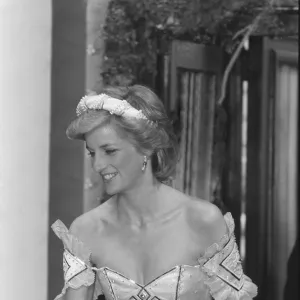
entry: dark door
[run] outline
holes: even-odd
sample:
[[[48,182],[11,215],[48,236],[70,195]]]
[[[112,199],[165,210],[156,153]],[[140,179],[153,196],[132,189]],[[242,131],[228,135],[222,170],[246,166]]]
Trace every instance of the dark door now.
[[[216,100],[218,96],[223,66],[222,57],[223,59],[222,51],[219,47],[202,45],[184,41],[178,41],[174,40],[171,45],[170,66],[170,94],[167,104],[168,109],[171,115],[177,115],[180,122],[180,134],[179,132],[181,158],[177,169],[176,180],[173,184],[177,189],[193,196],[208,200],[211,198],[212,177],[212,154],[213,150],[215,109],[216,105]]]
[[[250,47],[249,66],[250,70],[249,83],[247,170],[247,207],[246,211],[247,221],[246,237],[247,241],[246,252],[246,268],[248,273],[259,286],[259,294],[258,299],[269,300],[282,300],[284,286],[287,278],[286,272],[287,261],[297,237],[297,181],[298,175],[297,162],[298,158],[297,151],[298,123],[298,43],[293,40],[278,40],[257,37],[250,40]]]

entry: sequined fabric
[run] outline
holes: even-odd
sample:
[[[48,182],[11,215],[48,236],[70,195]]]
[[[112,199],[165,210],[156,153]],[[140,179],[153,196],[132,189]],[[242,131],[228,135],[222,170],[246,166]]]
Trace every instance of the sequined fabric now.
[[[98,268],[92,268],[89,263],[86,266],[87,270],[95,272],[95,288],[93,300],[96,300],[99,295],[104,295],[107,300],[210,300],[212,295],[215,300],[250,300],[254,298],[257,292],[256,287],[249,278],[244,275],[240,261],[240,257],[234,237],[234,223],[231,215],[229,213],[224,216],[228,227],[228,233],[219,242],[212,245],[207,249],[204,255],[199,258],[199,265],[194,266],[184,265],[176,266],[153,280],[146,285],[142,285],[121,274],[116,271],[106,267]],[[88,262],[86,248],[84,248],[85,253],[85,257],[77,252],[75,254],[68,241],[72,236],[62,222],[58,220],[56,226],[52,226],[54,231],[64,232],[64,235],[58,235],[62,240],[67,251],[71,254],[75,256],[74,261],[78,262],[75,257]],[[65,277],[65,283],[64,292],[68,283]],[[55,299],[61,299],[63,293]],[[81,265],[77,270],[84,269]],[[68,260],[73,260],[70,256]],[[82,243],[76,239],[78,243]]]
[[[146,285],[141,285],[111,269],[105,268],[101,269],[98,273],[98,280],[102,286],[103,292],[107,300],[116,300],[114,299],[127,300],[179,300],[210,299],[208,291],[203,282],[203,274],[201,271],[199,266],[187,266],[177,266],[158,277]]]

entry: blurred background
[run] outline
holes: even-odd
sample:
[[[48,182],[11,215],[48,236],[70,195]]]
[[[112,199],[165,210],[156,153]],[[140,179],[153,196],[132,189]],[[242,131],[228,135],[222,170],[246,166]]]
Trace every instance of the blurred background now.
[[[83,143],[66,139],[65,132],[68,122],[75,117],[76,104],[84,94],[95,93],[105,84],[144,84],[155,90],[164,102],[180,143],[182,157],[179,163],[174,187],[186,193],[216,203],[224,213],[230,210],[236,222],[236,235],[245,271],[259,287],[258,300],[275,300],[298,299],[291,285],[298,280],[298,197],[298,27],[298,1],[293,0],[93,0],[27,0],[0,0],[0,246],[0,299],[53,300],[63,286],[62,259],[62,244],[49,228],[55,220],[61,219],[68,227],[77,216],[106,201],[107,196],[97,175],[93,172]]]

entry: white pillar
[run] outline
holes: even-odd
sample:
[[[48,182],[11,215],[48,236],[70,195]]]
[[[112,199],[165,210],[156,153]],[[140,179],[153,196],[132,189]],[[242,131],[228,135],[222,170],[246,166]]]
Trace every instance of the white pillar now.
[[[40,300],[47,300],[47,276],[48,204],[50,113],[50,83],[51,61],[51,0],[0,0],[0,169],[0,299],[11,300],[21,299]]]

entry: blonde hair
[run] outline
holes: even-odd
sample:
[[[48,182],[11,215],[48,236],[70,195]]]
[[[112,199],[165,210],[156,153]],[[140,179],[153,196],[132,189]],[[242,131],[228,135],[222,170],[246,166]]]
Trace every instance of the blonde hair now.
[[[146,87],[141,85],[136,85],[128,87],[106,87],[100,92],[121,100],[126,100],[132,106],[138,110],[141,110],[150,122],[142,119],[133,119],[111,114],[107,111],[103,110],[88,110],[71,122],[67,129],[66,135],[71,139],[80,139],[85,140],[84,135],[97,127],[102,126],[113,125],[119,134],[133,144],[138,151],[145,155],[150,154],[152,166],[153,174],[158,181],[168,181],[175,173],[176,166],[178,159],[178,146],[177,139],[174,133],[172,124],[167,116],[163,103],[153,91]]]

